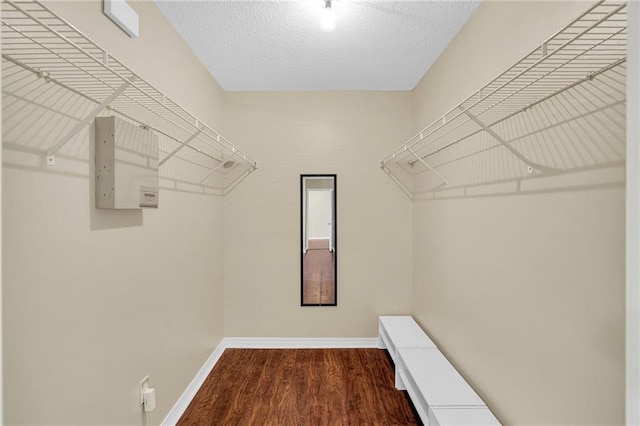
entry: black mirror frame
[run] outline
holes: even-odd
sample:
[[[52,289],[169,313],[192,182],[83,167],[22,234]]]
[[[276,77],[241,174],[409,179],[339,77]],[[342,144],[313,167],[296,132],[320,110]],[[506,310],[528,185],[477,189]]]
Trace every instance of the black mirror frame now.
[[[322,306],[337,306],[338,295],[337,288],[338,253],[337,234],[337,174],[300,174],[300,232],[299,245],[298,249],[300,253],[300,306],[304,307],[313,306],[317,307]],[[317,304],[304,303],[304,223],[305,219],[304,214],[304,204],[305,200],[304,187],[304,179],[308,177],[324,177],[333,179],[333,197],[332,201],[333,217],[333,229],[334,237],[333,241],[334,251],[334,302],[330,304],[317,303]]]

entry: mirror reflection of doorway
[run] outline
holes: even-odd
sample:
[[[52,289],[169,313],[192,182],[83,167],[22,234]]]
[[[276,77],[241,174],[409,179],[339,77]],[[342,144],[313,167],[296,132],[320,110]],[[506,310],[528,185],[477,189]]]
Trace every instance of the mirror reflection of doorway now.
[[[336,306],[336,244],[335,197],[336,179],[335,175],[301,175],[301,217],[302,253],[301,266],[302,274],[301,305],[306,306]]]

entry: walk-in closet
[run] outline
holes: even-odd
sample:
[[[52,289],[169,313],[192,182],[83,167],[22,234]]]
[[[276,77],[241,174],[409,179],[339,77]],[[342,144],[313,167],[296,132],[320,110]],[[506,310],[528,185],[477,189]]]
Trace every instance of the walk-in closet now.
[[[403,1],[320,0],[264,1],[90,0],[2,0],[2,233],[0,423],[9,425],[392,424],[458,425],[467,424],[640,424],[640,4],[635,1]]]

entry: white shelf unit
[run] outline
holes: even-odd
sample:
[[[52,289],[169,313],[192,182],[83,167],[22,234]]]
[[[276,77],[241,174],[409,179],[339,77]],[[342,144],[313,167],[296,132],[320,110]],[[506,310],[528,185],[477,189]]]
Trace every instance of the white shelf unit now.
[[[401,381],[398,372],[398,350],[401,348],[438,348],[435,344],[420,327],[411,316],[379,316],[378,339],[378,344],[379,348],[387,350],[394,364],[395,372],[395,388],[404,390],[405,386]]]
[[[467,426],[471,425],[476,426],[496,426],[501,424],[488,408],[484,407],[462,408],[450,407],[444,408],[434,408],[428,411],[428,426]]]
[[[151,129],[159,135],[160,153],[160,176],[170,188],[200,191],[224,196],[258,167],[258,163],[218,133],[154,87],[39,1],[2,0],[2,37],[3,139],[7,148],[46,156],[46,164],[53,168],[56,163],[56,156],[84,161],[90,159],[90,149],[86,142],[91,122],[97,116],[116,115],[135,124]]]
[[[387,349],[394,363],[397,363],[397,352],[399,348],[415,347],[426,348],[436,348],[435,344],[420,327],[411,316],[379,316],[379,322],[378,339],[380,348]]]
[[[398,361],[397,370],[415,407],[423,422],[427,425],[441,425],[469,424],[483,424],[500,425],[499,421],[493,415],[484,402],[437,348],[399,348],[398,353]]]
[[[605,0],[596,4],[504,72],[402,144],[381,161],[381,167],[409,197],[414,198],[420,194],[497,183],[518,182],[530,177],[573,173],[625,165],[626,81],[626,2]]]

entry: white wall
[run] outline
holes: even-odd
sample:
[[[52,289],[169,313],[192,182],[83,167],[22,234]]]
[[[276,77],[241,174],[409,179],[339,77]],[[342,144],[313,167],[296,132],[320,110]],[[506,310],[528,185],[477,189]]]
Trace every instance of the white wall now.
[[[57,168],[47,170],[40,157],[5,149],[3,171],[3,323],[5,424],[159,424],[223,336],[223,202],[221,198],[161,190],[159,210],[143,213],[97,211],[92,207],[89,156],[73,162],[60,158]],[[48,3],[53,8],[138,73],[215,128],[219,123],[222,100],[222,91],[151,2],[131,2],[140,15],[140,38],[132,40],[102,15],[102,1]],[[157,392],[157,409],[145,417],[138,403],[138,382],[148,373]],[[87,136],[82,146],[90,144]],[[26,143],[17,138],[12,143]]]
[[[411,311],[411,202],[385,175],[377,166],[379,160],[410,132],[410,93],[378,92],[301,92],[251,93],[225,93],[225,133],[232,139],[242,140],[247,151],[260,160],[260,169],[225,198],[225,334],[229,336],[338,337],[372,337],[376,335],[377,316],[383,314],[403,314]],[[300,174],[337,173],[337,246],[338,258],[337,307],[300,307]]]
[[[624,422],[624,171],[617,169],[618,182],[600,188],[598,171],[571,177],[575,189],[559,189],[564,178],[547,179],[535,194],[499,194],[488,188],[484,196],[416,201],[414,208],[414,314],[504,424],[619,424]],[[586,2],[484,2],[414,91],[415,131],[425,126],[493,78],[587,8]],[[466,171],[451,168],[447,177],[453,180]]]

